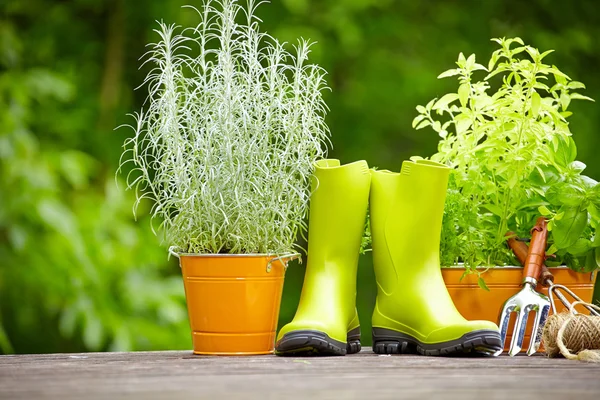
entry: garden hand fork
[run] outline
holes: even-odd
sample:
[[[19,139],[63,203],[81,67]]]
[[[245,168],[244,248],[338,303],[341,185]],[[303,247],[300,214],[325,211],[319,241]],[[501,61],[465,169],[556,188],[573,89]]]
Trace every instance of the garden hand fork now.
[[[548,233],[547,222],[544,217],[539,217],[532,231],[532,238],[523,269],[523,287],[520,292],[508,299],[503,307],[500,319],[500,329],[502,348],[504,348],[511,312],[518,313],[508,355],[513,356],[519,353],[523,345],[528,316],[531,311],[536,312],[531,340],[526,355],[531,355],[538,351],[541,342],[540,327],[544,325],[550,309],[550,302],[548,297],[536,291],[537,281],[545,260],[545,249]]]
[[[578,302],[581,302],[583,306],[587,308],[591,315],[598,316],[600,317],[600,313],[594,307],[587,304],[571,290],[566,286],[554,283],[554,276],[544,264],[541,271],[540,283],[548,288],[548,292],[551,305],[552,313],[557,315],[556,303],[553,296],[559,297],[558,298],[565,308],[572,311],[574,314],[578,312],[572,307],[572,303],[568,300],[565,294],[567,294],[573,299]],[[508,240],[508,244],[521,264],[524,265],[528,251],[528,245],[522,241],[518,240],[513,232],[510,232],[506,235],[511,237]]]

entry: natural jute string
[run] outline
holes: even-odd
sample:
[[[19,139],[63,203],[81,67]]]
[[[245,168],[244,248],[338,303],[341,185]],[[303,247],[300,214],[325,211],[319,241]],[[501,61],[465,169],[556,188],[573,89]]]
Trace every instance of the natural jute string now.
[[[555,357],[560,354],[568,359],[600,363],[600,317],[574,313],[574,307],[579,304],[586,304],[600,311],[600,307],[583,302],[577,301],[572,304],[569,311],[551,315],[547,320],[543,332],[543,338],[544,346],[549,357]]]

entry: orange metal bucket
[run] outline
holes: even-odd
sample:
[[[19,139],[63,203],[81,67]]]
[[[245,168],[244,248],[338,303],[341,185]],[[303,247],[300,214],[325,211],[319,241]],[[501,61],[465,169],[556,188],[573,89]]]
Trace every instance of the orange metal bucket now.
[[[273,352],[277,325],[287,261],[296,255],[281,257],[266,255],[188,255],[182,254],[180,258],[192,336],[194,353],[206,355],[247,355],[268,354]]]
[[[487,320],[497,323],[504,303],[509,298],[521,290],[522,274],[523,269],[519,267],[500,267],[490,269],[481,275],[489,288],[489,292],[478,287],[477,280],[478,276],[474,274],[467,275],[460,281],[465,270],[461,267],[442,268],[442,274],[449,292],[458,310],[468,320]],[[596,273],[578,273],[566,267],[548,268],[554,276],[554,283],[565,285],[586,302],[592,302]],[[531,316],[528,323],[522,352],[528,348],[533,322]],[[504,349],[508,350],[514,327],[514,318],[512,316]],[[547,289],[538,284],[537,290],[548,295]],[[556,300],[558,313],[564,309],[563,304]]]

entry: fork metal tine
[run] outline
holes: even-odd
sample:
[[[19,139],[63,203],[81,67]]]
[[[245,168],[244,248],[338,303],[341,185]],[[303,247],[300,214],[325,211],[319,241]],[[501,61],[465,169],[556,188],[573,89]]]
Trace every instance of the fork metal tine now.
[[[517,354],[521,351],[524,339],[528,316],[529,312],[529,308],[525,307],[524,309],[518,311],[518,314],[509,352],[509,356],[513,356]]]
[[[537,308],[529,347],[527,353],[528,356],[535,354],[538,350],[540,346],[542,338],[543,328],[545,324],[549,312],[550,306],[549,304],[541,304],[541,306]]]
[[[504,347],[507,334],[510,318],[511,313],[515,310],[515,305],[510,304],[512,298],[505,303],[500,319],[500,323],[501,345],[503,349]]]

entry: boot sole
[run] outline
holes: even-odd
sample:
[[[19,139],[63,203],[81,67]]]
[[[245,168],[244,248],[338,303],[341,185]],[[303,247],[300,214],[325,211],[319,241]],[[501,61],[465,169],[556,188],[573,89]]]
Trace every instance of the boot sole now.
[[[286,333],[276,344],[275,350],[275,354],[282,356],[297,356],[301,355],[305,356],[318,355],[332,355],[343,356],[347,354],[353,354],[361,351],[360,334],[360,328],[356,328],[348,332],[346,343],[338,341],[329,337],[328,335],[322,332],[313,330],[298,330]]]
[[[373,351],[378,354],[419,354],[427,356],[462,356],[466,355],[475,356],[483,356],[492,355],[502,349],[500,334],[496,331],[482,330],[471,332],[464,335],[459,339],[433,344],[426,344],[422,343],[413,337],[393,330],[382,328],[372,328],[373,342]]]

